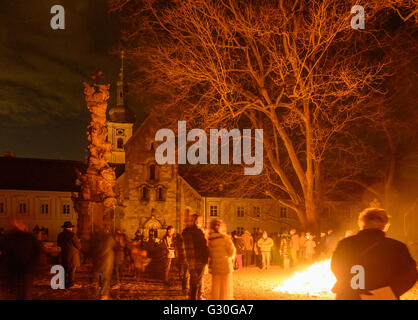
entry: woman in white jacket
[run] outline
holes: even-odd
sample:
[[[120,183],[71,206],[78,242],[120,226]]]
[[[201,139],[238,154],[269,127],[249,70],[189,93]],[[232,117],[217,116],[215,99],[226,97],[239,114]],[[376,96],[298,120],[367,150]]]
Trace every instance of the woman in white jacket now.
[[[230,236],[224,233],[223,222],[216,219],[211,221],[210,228],[211,230],[209,236],[209,269],[212,276],[212,289],[211,300],[233,300],[233,283],[232,279],[233,265],[233,260],[235,257],[235,247]]]

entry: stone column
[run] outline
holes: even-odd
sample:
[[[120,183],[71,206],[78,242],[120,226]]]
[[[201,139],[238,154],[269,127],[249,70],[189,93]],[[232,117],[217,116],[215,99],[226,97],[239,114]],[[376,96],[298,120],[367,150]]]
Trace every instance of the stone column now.
[[[106,118],[107,102],[109,95],[109,84],[106,85],[96,84],[91,85],[85,82],[84,85],[84,91],[87,107],[91,115],[91,121],[87,129],[87,134],[90,144],[87,149],[87,169],[83,172],[78,173],[79,179],[81,183],[81,189],[77,196],[73,197],[74,205],[76,211],[78,215],[78,233],[82,242],[87,242],[90,238],[91,232],[98,229],[102,229],[109,232],[114,232],[114,215],[117,202],[116,195],[114,189],[116,179],[114,169],[110,167],[107,161],[111,148],[110,142],[106,141],[107,135],[107,122]]]

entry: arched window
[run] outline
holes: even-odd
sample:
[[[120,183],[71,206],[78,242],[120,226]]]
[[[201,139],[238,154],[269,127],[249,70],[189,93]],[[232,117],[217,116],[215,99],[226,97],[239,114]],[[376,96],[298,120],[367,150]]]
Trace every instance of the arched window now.
[[[156,197],[158,201],[165,201],[165,191],[163,187],[159,187],[157,190],[157,197]]]
[[[151,228],[150,230],[149,228],[149,239],[154,239],[158,238],[158,229]]]
[[[145,186],[144,186],[141,191],[141,200],[148,200],[149,198],[149,192],[147,187]]]
[[[123,139],[122,138],[118,138],[117,141],[117,148],[119,149],[123,149]]]
[[[152,180],[156,180],[156,166],[153,164],[151,164],[149,168],[149,179]]]

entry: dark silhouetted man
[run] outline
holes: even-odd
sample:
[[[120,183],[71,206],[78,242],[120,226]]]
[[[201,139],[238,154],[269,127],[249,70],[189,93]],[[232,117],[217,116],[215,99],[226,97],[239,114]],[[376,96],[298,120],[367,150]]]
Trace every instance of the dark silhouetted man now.
[[[411,256],[407,248],[403,243],[385,236],[385,231],[389,225],[389,217],[384,209],[370,208],[360,213],[359,222],[360,232],[356,235],[344,239],[339,242],[331,261],[331,268],[337,279],[337,282],[333,289],[337,300],[370,300],[397,299],[414,285],[417,279],[416,263]]]
[[[80,255],[79,250],[81,249],[81,245],[79,239],[73,231],[74,226],[70,221],[66,221],[62,227],[65,230],[58,235],[57,244],[61,249],[61,259],[65,272],[65,288],[79,288],[82,286],[74,283],[76,268],[80,266]]]
[[[200,216],[194,213],[190,218],[188,225],[183,231],[182,236],[184,240],[184,244],[187,264],[190,276],[190,300],[201,300],[202,283],[202,279],[206,265],[207,265],[209,255],[207,243],[202,227],[202,221]]]

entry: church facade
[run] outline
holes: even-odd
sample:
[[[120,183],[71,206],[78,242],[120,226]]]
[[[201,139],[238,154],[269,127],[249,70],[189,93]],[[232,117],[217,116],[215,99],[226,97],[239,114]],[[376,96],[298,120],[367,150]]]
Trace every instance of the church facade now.
[[[190,214],[196,213],[202,216],[206,227],[211,219],[216,218],[222,219],[226,223],[228,232],[236,230],[241,233],[245,228],[252,232],[261,229],[270,232],[279,232],[299,225],[296,215],[285,207],[281,207],[274,201],[270,199],[236,198],[217,196],[207,196],[198,192],[196,186],[191,185],[181,174],[178,165],[158,165],[155,160],[155,149],[156,145],[154,139],[156,131],[160,128],[158,123],[153,117],[148,117],[134,133],[124,146],[125,158],[125,171],[117,180],[117,185],[121,200],[121,204],[116,210],[117,227],[123,230],[131,239],[138,232],[146,238],[153,236],[162,237],[168,225],[173,225],[180,233],[185,226],[185,222]]]
[[[154,140],[155,134],[162,127],[151,115],[133,132],[133,126],[135,117],[127,105],[124,92],[123,59],[122,54],[122,65],[116,90],[117,98],[116,106],[109,109],[108,130],[108,140],[111,144],[111,153],[109,163],[125,164],[124,172],[117,179],[117,187],[120,198],[120,205],[116,208],[115,215],[116,227],[121,229],[131,238],[139,234],[147,238],[151,235],[162,238],[168,225],[174,226],[177,232],[181,232],[189,215],[195,213],[201,215],[204,219],[204,225],[208,225],[210,220],[214,218],[222,219],[226,224],[228,232],[235,231],[242,232],[245,228],[254,233],[257,229],[265,230],[270,233],[288,230],[293,227],[298,227],[299,223],[295,213],[271,199],[233,198],[219,193],[215,196],[197,192],[199,186],[193,185],[183,177],[178,165],[157,165],[155,158],[155,152],[156,144]]]

